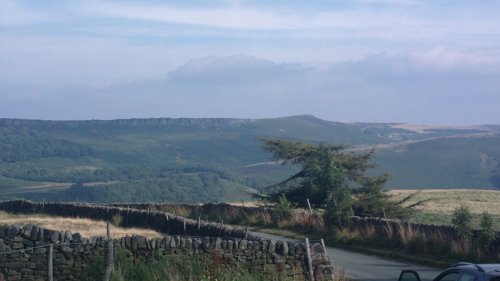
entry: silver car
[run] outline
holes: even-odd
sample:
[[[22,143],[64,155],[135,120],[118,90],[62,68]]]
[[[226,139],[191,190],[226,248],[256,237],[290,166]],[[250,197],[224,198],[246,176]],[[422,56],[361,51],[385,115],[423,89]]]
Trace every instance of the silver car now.
[[[432,281],[500,281],[500,264],[475,264],[463,262],[455,264],[445,270]],[[403,270],[400,275],[398,281],[421,281],[419,274],[415,271],[411,270]]]

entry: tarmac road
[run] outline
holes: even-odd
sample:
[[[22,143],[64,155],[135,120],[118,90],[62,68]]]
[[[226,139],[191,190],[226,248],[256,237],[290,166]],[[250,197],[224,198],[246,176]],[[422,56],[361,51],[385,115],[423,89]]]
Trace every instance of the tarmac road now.
[[[416,270],[423,281],[431,281],[443,270],[404,262],[396,261],[378,257],[331,247],[327,247],[327,251],[333,262],[334,267],[338,270],[342,267],[352,281],[396,281],[398,278],[401,270],[406,269]],[[295,241],[292,239],[268,234],[256,233],[251,233],[267,239],[289,241]]]

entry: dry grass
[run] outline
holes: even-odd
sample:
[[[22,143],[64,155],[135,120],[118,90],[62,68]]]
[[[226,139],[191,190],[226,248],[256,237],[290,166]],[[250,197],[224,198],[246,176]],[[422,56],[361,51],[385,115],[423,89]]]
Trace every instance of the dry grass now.
[[[233,206],[250,207],[260,207],[263,205],[257,201],[247,201],[243,202],[239,201],[241,202],[228,202],[226,203]]]
[[[297,209],[292,212],[291,217],[279,220],[276,223],[279,228],[301,228],[305,230],[323,231],[325,228],[325,224],[324,219],[322,215],[315,214],[311,214],[303,209]]]
[[[425,205],[425,210],[431,212],[436,212],[453,213],[454,209],[458,207],[463,203],[467,204],[470,208],[472,213],[477,213],[479,214],[486,211],[493,215],[500,215],[500,205],[497,203],[500,202],[500,191],[492,190],[453,189],[443,190],[430,189],[426,190],[421,190],[419,194],[411,201],[413,202],[425,199],[433,199]],[[406,196],[417,191],[418,190],[392,190],[388,192],[395,197],[396,201]]]
[[[345,271],[344,267],[335,267],[334,274],[335,272],[335,280],[340,281],[351,281],[351,280],[348,276],[348,275]]]
[[[421,200],[432,199],[421,207],[421,213],[413,219],[419,222],[437,224],[450,224],[454,210],[462,204],[464,204],[468,206],[473,216],[473,224],[475,228],[479,227],[480,216],[484,212],[488,212],[493,218],[494,222],[494,227],[500,230],[500,205],[497,203],[500,202],[500,191],[492,190],[453,189],[446,190],[431,189],[427,190],[421,190],[408,204]],[[399,200],[412,193],[418,190],[392,190],[388,193],[394,196],[394,200]]]
[[[12,214],[4,212],[0,212],[0,224],[9,224],[7,225],[15,224],[19,225],[34,224],[44,228],[59,230],[70,230],[73,232],[79,232],[83,237],[100,236],[106,236],[106,222],[79,218],[69,218],[55,217],[43,215],[30,215]],[[117,238],[129,235],[141,235],[150,238],[159,237],[163,236],[156,231],[136,228],[122,228],[111,225],[110,230],[112,238]]]

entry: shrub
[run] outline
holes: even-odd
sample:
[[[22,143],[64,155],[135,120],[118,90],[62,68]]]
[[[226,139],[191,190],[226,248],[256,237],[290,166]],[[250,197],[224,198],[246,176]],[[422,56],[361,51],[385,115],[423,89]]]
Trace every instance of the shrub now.
[[[453,215],[452,220],[452,224],[456,226],[457,233],[460,238],[464,239],[468,239],[470,236],[472,232],[472,216],[470,210],[468,206],[464,204],[461,205],[461,206],[455,209]]]
[[[490,246],[495,239],[496,238],[496,234],[494,229],[493,228],[493,220],[491,216],[488,212],[483,212],[480,223],[481,229],[479,233],[478,240],[479,244],[486,249]]]
[[[292,212],[295,207],[295,204],[287,200],[285,194],[281,194],[276,205],[274,207],[274,215],[277,220],[281,220],[290,218],[292,216]]]
[[[111,223],[116,226],[122,226],[123,221],[123,217],[118,213],[114,215],[111,220]]]

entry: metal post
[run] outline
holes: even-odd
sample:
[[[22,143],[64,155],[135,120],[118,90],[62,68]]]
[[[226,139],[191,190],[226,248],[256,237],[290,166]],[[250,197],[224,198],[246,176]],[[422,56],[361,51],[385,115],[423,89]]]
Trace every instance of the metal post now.
[[[384,219],[386,219],[386,216],[385,207],[382,207],[382,208]]]
[[[307,202],[310,214],[313,214],[313,209],[312,211],[311,205],[308,197],[307,200],[306,198]]]
[[[305,238],[306,253],[307,255],[308,269],[309,279],[310,281],[314,281],[314,274],[313,270],[311,254],[310,250],[309,239],[307,238]]]
[[[48,261],[48,281],[53,281],[53,245],[51,244],[49,244]]]
[[[201,216],[199,216],[198,219],[198,226],[197,227],[199,233],[201,226]]]
[[[326,247],[324,241],[324,240],[322,237],[320,241],[325,255],[327,255],[327,252]]]
[[[110,237],[110,224],[108,221],[106,224],[106,236],[108,240]]]
[[[248,237],[248,226],[247,224],[245,231],[245,239],[249,238]]]
[[[185,233],[186,230],[186,220],[184,217],[183,222],[183,229]]]
[[[322,247],[324,251],[324,253],[327,257],[328,256],[326,247],[324,241],[324,240],[322,237],[320,241],[322,246]],[[332,272],[331,276],[331,280],[333,281],[335,280],[334,275]],[[331,262],[332,263],[333,263],[332,259]]]

